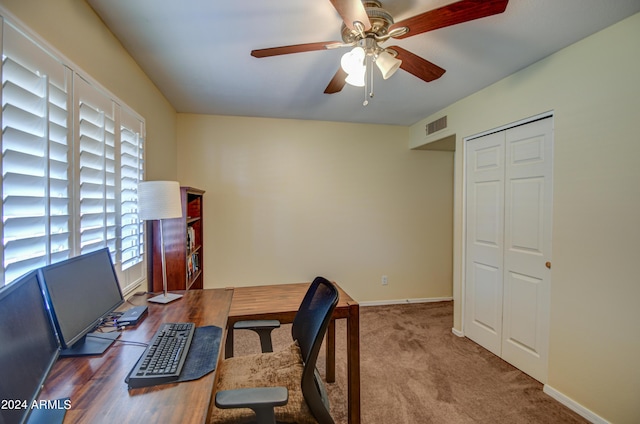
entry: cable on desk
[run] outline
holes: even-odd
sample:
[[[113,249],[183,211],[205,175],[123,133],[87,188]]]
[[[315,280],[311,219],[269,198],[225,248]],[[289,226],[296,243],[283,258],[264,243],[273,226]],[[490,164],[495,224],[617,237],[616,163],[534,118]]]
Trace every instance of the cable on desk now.
[[[142,296],[149,294],[149,292],[143,291],[139,291],[141,292],[137,292],[132,295],[131,296],[131,297],[135,297]],[[141,306],[134,303],[130,300],[132,298],[129,298],[125,300],[128,303],[135,306]]]
[[[119,343],[137,346],[148,347],[148,343],[134,341],[128,340],[115,339],[113,343]],[[100,337],[99,335],[93,334],[87,334],[87,337],[91,337],[101,339],[108,340],[112,340],[112,339],[105,337]]]
[[[101,322],[96,325],[92,331],[95,332],[105,332],[103,328],[118,328],[118,322],[117,324],[118,319],[122,316],[124,312],[115,311],[110,313],[101,320]]]

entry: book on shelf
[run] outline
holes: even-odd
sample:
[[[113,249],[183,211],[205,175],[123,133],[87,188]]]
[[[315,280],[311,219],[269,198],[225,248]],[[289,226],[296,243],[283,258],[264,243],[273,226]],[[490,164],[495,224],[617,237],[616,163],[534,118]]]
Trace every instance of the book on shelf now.
[[[192,251],[195,250],[196,246],[196,242],[195,231],[193,227],[188,227],[187,230],[187,247],[188,251]]]
[[[190,277],[196,273],[199,269],[199,257],[198,253],[193,253],[188,256],[187,261],[187,276]]]
[[[187,275],[190,276],[193,274],[194,270],[193,264],[192,255],[189,255],[187,263]]]
[[[199,255],[198,253],[194,253],[192,256],[194,265],[194,270],[197,271],[200,269],[199,262]]]

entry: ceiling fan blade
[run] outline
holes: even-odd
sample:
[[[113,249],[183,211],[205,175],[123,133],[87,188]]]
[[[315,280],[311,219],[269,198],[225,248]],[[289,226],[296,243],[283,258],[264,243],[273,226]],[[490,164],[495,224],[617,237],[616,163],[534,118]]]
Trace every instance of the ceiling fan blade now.
[[[352,30],[356,29],[353,22],[361,22],[364,26],[365,31],[371,29],[371,23],[361,0],[330,0],[332,4],[342,18],[347,27]]]
[[[329,94],[333,94],[341,91],[344,86],[345,86],[347,74],[340,66],[338,70],[332,79],[329,83],[324,92],[324,93]]]
[[[251,51],[251,56],[258,58],[269,57],[273,56],[304,52],[321,50],[325,50],[331,48],[337,44],[342,45],[342,43],[334,41],[329,41],[327,42],[321,42],[301,44],[254,50]]]
[[[432,81],[441,77],[446,71],[442,68],[398,46],[394,46],[386,48],[398,52],[397,59],[402,61],[400,68],[410,73],[426,82]]]
[[[424,13],[423,13],[396,23],[391,26],[390,30],[396,28],[405,27],[409,27],[409,32],[395,38],[405,38],[441,28],[501,13],[505,11],[509,0],[462,0]]]

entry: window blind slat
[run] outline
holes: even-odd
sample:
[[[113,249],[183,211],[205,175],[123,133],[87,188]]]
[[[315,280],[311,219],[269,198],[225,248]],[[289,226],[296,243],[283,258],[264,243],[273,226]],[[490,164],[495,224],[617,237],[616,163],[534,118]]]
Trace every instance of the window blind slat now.
[[[36,216],[30,216],[24,215],[20,217],[8,219],[4,222],[4,237],[6,242],[28,238],[39,237],[46,235],[46,218],[44,215]]]
[[[87,133],[81,133],[80,137],[80,141],[81,151],[90,154],[98,156],[103,157],[105,151],[105,147],[104,143],[102,139],[88,136]]]
[[[68,98],[67,91],[62,87],[58,87],[52,82],[49,87],[49,100],[50,104],[55,105],[58,109],[67,111],[67,102]]]
[[[56,180],[65,181],[65,183],[68,178],[68,173],[69,167],[65,162],[61,162],[56,160],[50,160],[49,162],[50,180]],[[56,182],[54,181],[54,185]]]
[[[68,116],[68,112],[66,109],[60,108],[54,104],[50,103],[49,106],[49,118],[50,124],[55,124],[61,126],[66,126]]]
[[[94,107],[83,101],[81,101],[79,107],[79,111],[80,123],[85,122],[93,124],[93,127],[98,128],[102,128],[102,124],[104,116],[102,112],[98,108]]]
[[[28,111],[39,116],[43,116],[46,109],[44,97],[44,90],[40,89],[38,93],[34,93],[19,86],[10,81],[6,81],[3,85],[3,94],[7,100],[6,100],[5,105],[10,104],[14,107],[21,110]]]
[[[51,252],[54,253],[68,252],[70,249],[70,242],[71,240],[69,232],[60,232],[62,233],[53,234],[51,237]]]
[[[8,218],[22,216],[45,216],[46,210],[45,199],[41,197],[13,196],[8,196],[4,198],[3,211],[3,219],[5,222]]]
[[[103,126],[87,120],[81,120],[79,126],[81,137],[94,140],[99,142],[99,144],[104,137]],[[81,139],[81,144],[83,144],[82,141]]]
[[[47,265],[45,251],[42,251],[42,255],[38,256],[31,257],[21,260],[12,262],[5,260],[5,281],[10,282],[18,278],[31,270],[39,268],[43,266]]]
[[[46,237],[35,234],[30,237],[16,240],[6,240],[4,244],[5,252],[5,257],[4,261],[5,267],[10,264],[32,259],[35,258],[40,258],[46,255]]]
[[[45,144],[41,135],[35,135],[32,133],[28,133],[12,127],[6,127],[3,131],[2,141],[3,151],[9,150],[20,151],[31,154],[38,155],[44,155],[45,148]],[[3,123],[6,123],[7,117],[3,116]]]
[[[46,159],[41,156],[35,156],[31,154],[25,153],[19,151],[9,150],[4,153],[3,172],[39,177],[44,177],[46,166]]]
[[[32,71],[13,60],[9,57],[5,57],[3,61],[3,77],[5,81],[12,81],[17,86],[32,93],[42,92],[42,78],[37,73]]]
[[[46,179],[42,177],[31,176],[11,173],[8,173],[3,176],[3,194],[5,198],[9,196],[18,196],[22,195],[26,196],[41,197],[45,197]]]
[[[68,237],[70,234],[69,222],[68,215],[62,215],[50,217],[50,224],[51,222],[50,230],[52,235],[56,236],[61,235],[65,235]]]
[[[3,108],[3,132],[6,127],[10,127],[31,134],[38,136],[44,136],[46,126],[46,122],[43,117],[31,111],[17,108],[14,104],[6,104]]]
[[[49,129],[49,138],[51,142],[52,147],[58,145],[62,145],[66,148],[68,145],[68,141],[67,137],[68,135],[68,131],[67,127],[62,124],[63,123],[50,122]]]

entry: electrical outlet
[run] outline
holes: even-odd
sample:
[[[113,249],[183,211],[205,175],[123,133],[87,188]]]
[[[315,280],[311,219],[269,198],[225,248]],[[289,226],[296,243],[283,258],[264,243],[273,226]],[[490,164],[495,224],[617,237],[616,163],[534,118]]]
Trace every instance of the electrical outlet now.
[[[383,275],[381,279],[382,286],[383,285],[388,285],[388,277],[385,275]]]

